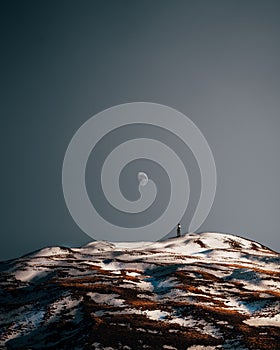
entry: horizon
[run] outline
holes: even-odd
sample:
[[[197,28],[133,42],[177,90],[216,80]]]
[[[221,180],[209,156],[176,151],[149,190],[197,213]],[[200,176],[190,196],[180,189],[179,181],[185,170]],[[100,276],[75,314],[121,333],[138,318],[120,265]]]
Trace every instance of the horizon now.
[[[209,231],[205,231],[201,232],[190,232],[182,233],[181,236],[171,236],[165,237],[157,241],[119,241],[97,240],[93,240],[83,245],[79,246],[70,246],[66,244],[57,245],[53,246],[45,246],[32,251],[26,253],[20,256],[5,260],[0,260],[0,263],[4,263],[11,260],[15,260],[31,255],[36,252],[49,248],[62,248],[77,249],[86,247],[94,243],[100,243],[104,242],[107,243],[111,243],[117,248],[134,248],[141,248],[141,246],[137,247],[137,244],[143,243],[147,243],[147,247],[154,244],[159,243],[163,243],[169,240],[177,240],[179,241],[183,239],[188,235],[194,235],[213,234],[217,234],[236,237],[241,239],[247,241],[259,244],[277,254],[280,254],[279,252],[265,245],[258,241],[247,238],[237,234],[223,232]]]

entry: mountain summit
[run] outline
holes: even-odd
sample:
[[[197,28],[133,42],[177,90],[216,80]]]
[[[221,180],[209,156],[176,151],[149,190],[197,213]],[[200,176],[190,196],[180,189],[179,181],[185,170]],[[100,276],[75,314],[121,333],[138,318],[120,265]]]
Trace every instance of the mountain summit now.
[[[280,254],[256,242],[233,235],[207,232],[198,234],[193,233],[159,242],[117,242],[96,241],[80,248],[49,247],[0,264],[0,349],[94,349],[99,350],[128,349],[175,349],[179,350],[250,349],[268,350],[280,348]]]

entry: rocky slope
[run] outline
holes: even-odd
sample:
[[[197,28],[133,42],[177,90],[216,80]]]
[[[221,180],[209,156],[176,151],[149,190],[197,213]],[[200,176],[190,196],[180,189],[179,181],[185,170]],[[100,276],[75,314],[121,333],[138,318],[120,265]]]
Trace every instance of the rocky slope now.
[[[66,248],[58,247],[46,248],[15,260],[0,263],[0,349],[127,349],[186,349],[190,350],[201,349],[280,349],[280,255],[258,243],[228,234],[212,233],[191,234],[161,242],[113,243],[103,241],[91,243],[81,248]]]

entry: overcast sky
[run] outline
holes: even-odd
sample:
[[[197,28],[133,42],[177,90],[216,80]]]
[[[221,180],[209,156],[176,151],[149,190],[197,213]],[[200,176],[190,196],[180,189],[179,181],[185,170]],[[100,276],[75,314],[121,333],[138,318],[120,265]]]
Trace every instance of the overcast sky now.
[[[217,192],[212,210],[199,231],[219,231],[233,233],[256,240],[276,250],[280,250],[279,224],[280,192],[279,180],[280,176],[280,79],[280,2],[276,0],[222,0],[166,1],[162,0],[116,1],[51,1],[1,1],[1,8],[3,40],[1,50],[3,58],[1,80],[4,84],[1,119],[4,160],[2,170],[3,182],[3,216],[0,247],[0,259],[12,258],[47,245],[79,246],[92,240],[74,222],[65,205],[61,183],[61,171],[63,159],[68,143],[77,129],[94,114],[114,105],[136,101],[150,101],[170,106],[186,114],[202,131],[214,154],[217,170]],[[182,221],[185,226],[190,218],[187,214]],[[167,199],[161,190],[162,201]],[[130,189],[124,186],[124,193]]]

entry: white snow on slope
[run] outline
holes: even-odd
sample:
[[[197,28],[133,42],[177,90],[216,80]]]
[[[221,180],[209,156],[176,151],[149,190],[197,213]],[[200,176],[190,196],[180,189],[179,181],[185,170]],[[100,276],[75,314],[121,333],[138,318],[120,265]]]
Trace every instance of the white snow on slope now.
[[[32,281],[37,280],[44,277],[48,275],[48,273],[49,273],[47,269],[37,269],[34,267],[29,267],[23,270],[17,270],[14,275],[16,279],[21,281],[24,282],[28,282]]]
[[[251,326],[256,326],[254,327],[261,326],[271,326],[280,327],[280,314],[277,314],[277,315],[269,317],[255,317],[248,319],[244,321],[243,322]]]
[[[125,306],[124,304],[124,300],[119,298],[118,299],[119,295],[117,294],[105,294],[93,292],[88,292],[87,295],[92,298],[93,301],[97,303],[104,304],[121,307]]]

